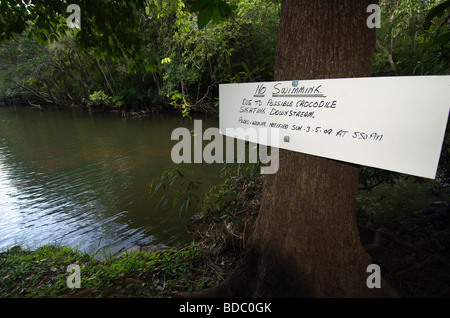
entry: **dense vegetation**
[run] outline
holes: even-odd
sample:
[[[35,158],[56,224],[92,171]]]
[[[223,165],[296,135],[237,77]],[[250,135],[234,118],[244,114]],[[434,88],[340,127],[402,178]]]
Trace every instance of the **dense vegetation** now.
[[[2,44],[0,51],[1,66],[0,81],[0,96],[21,96],[23,100],[35,103],[51,103],[61,107],[81,107],[86,109],[149,110],[178,107],[187,115],[187,107],[196,111],[217,112],[218,83],[261,80],[271,80],[272,63],[276,42],[279,4],[273,1],[253,0],[237,2],[233,17],[218,23],[209,23],[207,27],[199,29],[197,25],[197,15],[191,12],[183,0],[167,0],[163,1],[148,1],[145,6],[135,8],[131,14],[139,23],[133,26],[139,37],[135,38],[132,51],[128,44],[118,43],[129,35],[120,34],[110,38],[110,45],[102,43],[95,46],[81,38],[80,33],[95,32],[82,24],[81,30],[67,28],[63,37],[36,35],[31,20],[28,28],[21,35],[15,35],[7,42]],[[125,49],[117,53],[110,51],[112,47]],[[105,20],[114,18],[105,13]]]
[[[91,110],[156,111],[176,107],[187,116],[189,110],[212,113],[217,112],[218,83],[273,80],[273,62],[279,18],[280,2],[275,0],[232,0],[230,6],[221,1],[196,1],[193,7],[191,1],[173,0],[149,0],[145,1],[97,1],[95,5],[81,0],[81,29],[69,29],[64,23],[69,14],[65,10],[69,2],[61,1],[57,5],[52,2],[27,7],[20,1],[2,1],[0,7],[4,29],[0,35],[0,39],[5,40],[0,47],[0,97],[11,97],[35,104],[53,104],[59,107],[80,107]],[[403,75],[449,74],[449,32],[448,1],[386,0],[381,2],[381,28],[377,30],[376,54],[374,60],[374,76]],[[213,3],[207,9],[196,13],[207,3]],[[7,18],[15,19],[15,24]]]
[[[120,255],[112,255],[100,260],[89,254],[79,252],[78,250],[56,245],[45,245],[34,250],[24,249],[16,246],[0,253],[0,297],[170,297],[183,292],[192,292],[215,284],[220,275],[214,275],[206,267],[199,244],[192,244],[176,249],[172,248],[148,253],[139,252]],[[71,279],[70,275],[76,273],[67,266],[72,265],[79,265],[80,275],[80,289],[68,287],[71,282],[75,284],[75,279]]]

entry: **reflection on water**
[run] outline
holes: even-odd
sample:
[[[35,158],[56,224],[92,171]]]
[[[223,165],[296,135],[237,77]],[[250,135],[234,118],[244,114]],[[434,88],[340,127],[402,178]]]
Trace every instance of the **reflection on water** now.
[[[186,214],[180,217],[176,211],[154,209],[158,199],[149,199],[148,190],[150,181],[172,165],[170,150],[177,141],[171,141],[171,131],[177,127],[190,127],[192,123],[177,116],[160,116],[141,119],[122,119],[114,115],[91,115],[80,112],[47,111],[42,113],[26,108],[0,108],[0,250],[15,244],[22,244],[32,247],[54,242],[88,251],[98,251],[101,247],[116,251],[136,245],[164,244],[175,245],[189,242],[191,238],[185,229]],[[220,165],[202,165],[197,174],[198,181],[209,180],[204,186],[215,182]],[[217,120],[203,120],[203,127],[217,126]]]

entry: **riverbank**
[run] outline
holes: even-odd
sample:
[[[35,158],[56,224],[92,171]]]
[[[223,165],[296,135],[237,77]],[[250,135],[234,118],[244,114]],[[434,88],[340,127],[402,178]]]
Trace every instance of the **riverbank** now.
[[[97,104],[78,104],[62,105],[55,103],[44,102],[42,101],[28,98],[24,98],[20,95],[16,96],[0,96],[0,107],[28,107],[42,112],[52,110],[81,111],[93,114],[117,114],[123,118],[140,118],[160,114],[174,114],[181,117],[190,116],[207,116],[213,118],[218,118],[219,112],[217,105],[211,102],[200,105],[191,105],[185,106],[185,110],[182,105],[164,102],[154,103],[144,106],[117,107],[101,103]]]
[[[216,285],[221,278],[216,276],[205,264],[203,250],[195,243],[178,248],[168,248],[148,253],[142,252],[129,253],[125,255],[112,255],[108,259],[100,261],[88,254],[62,246],[52,245],[43,246],[34,250],[29,250],[16,246],[0,254],[0,298],[43,298],[88,297],[101,298],[118,297],[122,298],[151,297],[177,297],[183,292],[191,292]],[[77,269],[79,274],[79,286],[76,285]]]
[[[103,260],[97,260],[91,255],[62,246],[49,245],[33,250],[14,247],[0,254],[0,297],[36,297],[129,298],[145,297],[158,298],[183,297],[193,292],[217,285],[226,278],[236,265],[252,229],[259,208],[261,183],[242,178],[234,180],[235,185],[245,190],[242,199],[229,204],[222,194],[225,186],[218,186],[206,202],[207,209],[187,221],[187,228],[194,236],[194,242],[178,248],[161,247],[146,249],[133,249],[124,254],[112,255]],[[362,244],[372,258],[373,263],[380,265],[382,277],[404,298],[445,298],[450,296],[450,213],[448,202],[437,202],[428,207],[416,212],[390,218],[374,218],[370,216],[359,216],[357,222]],[[67,271],[69,265],[78,265],[80,269],[80,288],[69,289],[68,284],[73,283],[75,271]],[[228,210],[220,212],[212,207],[218,203],[214,198],[233,209],[237,207],[244,208],[243,212],[231,215]]]

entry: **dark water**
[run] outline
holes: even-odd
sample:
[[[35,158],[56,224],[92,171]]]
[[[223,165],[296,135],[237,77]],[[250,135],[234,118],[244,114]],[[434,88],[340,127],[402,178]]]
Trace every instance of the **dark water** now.
[[[178,141],[172,141],[170,137],[173,129],[177,127],[192,127],[191,121],[175,116],[158,116],[140,119],[124,119],[112,114],[92,115],[82,112],[49,111],[41,112],[28,108],[0,107],[0,250],[15,244],[21,244],[32,248],[48,243],[57,243],[93,252],[103,249],[116,251],[133,246],[158,244],[177,245],[189,242],[191,238],[185,229],[186,218],[190,215],[169,209],[154,209],[160,198],[149,199],[149,183],[173,165],[170,155],[171,148]],[[217,181],[217,175],[220,165],[196,165],[186,167],[196,170],[196,181],[200,181],[205,188]],[[217,120],[203,119],[203,127],[218,126]]]

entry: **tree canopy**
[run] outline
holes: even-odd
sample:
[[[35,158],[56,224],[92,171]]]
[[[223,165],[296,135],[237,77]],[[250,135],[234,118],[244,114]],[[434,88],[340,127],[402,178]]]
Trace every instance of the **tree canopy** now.
[[[0,43],[1,73],[0,96],[21,96],[25,99],[53,103],[59,107],[79,106],[86,109],[119,110],[149,110],[151,106],[163,109],[177,108],[186,116],[190,111],[217,112],[217,83],[273,80],[273,65],[279,20],[280,2],[273,0],[139,0],[135,1],[113,0],[0,0]],[[383,0],[381,5],[381,28],[377,30],[376,54],[373,63],[373,76],[404,75],[448,74],[450,57],[449,48],[449,1]],[[71,3],[80,6],[81,28],[69,28],[66,23],[70,13],[66,10]]]
[[[66,37],[71,32],[66,23],[68,15],[67,10],[69,4],[78,4],[82,10],[81,18],[83,28],[74,30],[74,39],[76,43],[85,48],[95,49],[98,58],[104,58],[106,53],[111,57],[118,58],[135,53],[141,43],[142,35],[139,31],[139,11],[144,9],[146,1],[140,0],[132,1],[110,0],[106,1],[98,0],[64,1],[56,0],[1,0],[0,5],[0,31],[0,41],[12,39],[13,35],[22,33],[29,27],[29,36],[35,37],[39,43],[48,42],[52,43]]]

